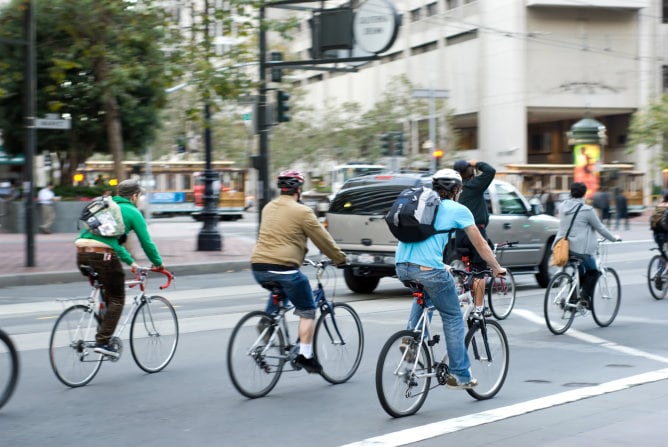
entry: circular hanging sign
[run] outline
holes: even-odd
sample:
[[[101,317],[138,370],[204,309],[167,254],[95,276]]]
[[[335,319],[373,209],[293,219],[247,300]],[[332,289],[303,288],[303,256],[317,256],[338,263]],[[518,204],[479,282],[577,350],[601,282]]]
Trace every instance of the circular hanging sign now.
[[[399,25],[399,17],[392,3],[387,0],[366,0],[356,11],[353,24],[353,30],[355,41],[360,48],[367,52],[377,54],[387,50],[391,47],[397,37]]]

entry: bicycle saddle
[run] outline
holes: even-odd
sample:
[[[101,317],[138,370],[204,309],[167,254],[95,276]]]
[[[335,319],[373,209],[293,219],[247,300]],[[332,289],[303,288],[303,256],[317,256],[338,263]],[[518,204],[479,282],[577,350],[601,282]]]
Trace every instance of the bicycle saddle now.
[[[83,276],[85,276],[89,278],[96,278],[98,275],[94,268],[88,265],[83,264],[79,264],[79,269]]]
[[[260,283],[261,287],[262,287],[269,290],[273,292],[275,290],[282,290],[282,286],[278,282],[272,281],[268,281],[270,282],[266,282]]]
[[[408,281],[403,281],[403,284],[407,287],[413,290],[417,290],[421,291],[425,288],[424,287],[421,283],[413,280],[406,280]]]

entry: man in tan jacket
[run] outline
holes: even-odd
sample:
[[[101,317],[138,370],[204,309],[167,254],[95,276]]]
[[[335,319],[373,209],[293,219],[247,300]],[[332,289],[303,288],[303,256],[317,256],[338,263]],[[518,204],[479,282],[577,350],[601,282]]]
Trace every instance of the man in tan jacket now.
[[[320,223],[311,209],[299,202],[304,178],[303,174],[298,171],[289,170],[279,173],[277,185],[281,195],[266,205],[262,211],[259,233],[256,246],[251,257],[252,270],[255,280],[262,285],[272,282],[280,284],[287,297],[295,307],[295,314],[299,316],[299,353],[294,363],[311,373],[321,373],[322,367],[314,357],[312,344],[315,326],[315,313],[316,305],[308,277],[299,270],[307,252],[307,242],[309,238],[336,266],[344,265],[347,257],[338,247],[330,235]],[[265,311],[271,313],[277,311],[270,298]]]

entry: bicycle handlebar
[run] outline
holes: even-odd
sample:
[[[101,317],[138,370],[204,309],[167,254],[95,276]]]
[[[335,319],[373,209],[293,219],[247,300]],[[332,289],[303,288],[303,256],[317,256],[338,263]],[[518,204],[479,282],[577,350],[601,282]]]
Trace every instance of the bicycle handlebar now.
[[[138,283],[132,284],[128,287],[133,287],[138,284],[142,282],[142,288],[145,280],[149,271],[159,273],[167,277],[167,282],[159,287],[160,290],[164,290],[170,286],[175,277],[171,272],[163,268],[158,268],[153,266],[149,268],[143,267],[139,267],[135,273],[135,277]]]

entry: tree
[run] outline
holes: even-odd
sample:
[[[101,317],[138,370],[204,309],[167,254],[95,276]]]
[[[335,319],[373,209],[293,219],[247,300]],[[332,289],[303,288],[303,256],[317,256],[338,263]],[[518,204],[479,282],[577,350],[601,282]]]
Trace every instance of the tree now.
[[[140,153],[153,138],[158,127],[158,113],[165,100],[165,90],[181,72],[169,59],[178,57],[178,52],[167,53],[162,50],[169,47],[173,37],[167,34],[165,10],[155,7],[152,0],[130,1],[114,0],[52,0],[35,3],[37,78],[37,115],[48,113],[69,114],[72,118],[72,129],[68,131],[44,131],[39,133],[37,150],[57,151],[65,168],[62,178],[69,183],[78,164],[96,152],[111,153],[117,178],[123,179],[125,175],[121,165],[126,149]],[[12,0],[0,13],[0,50],[0,125],[9,153],[19,153],[23,146],[23,69],[24,63],[23,46],[10,42],[23,39],[22,21],[24,0]]]
[[[668,108],[668,94],[664,94],[655,101],[651,102],[646,109],[635,112],[632,116],[629,130],[628,151],[633,152],[637,146],[643,145],[652,150],[657,146],[661,147],[661,159],[659,164],[662,168],[666,166],[666,153],[668,149]]]

